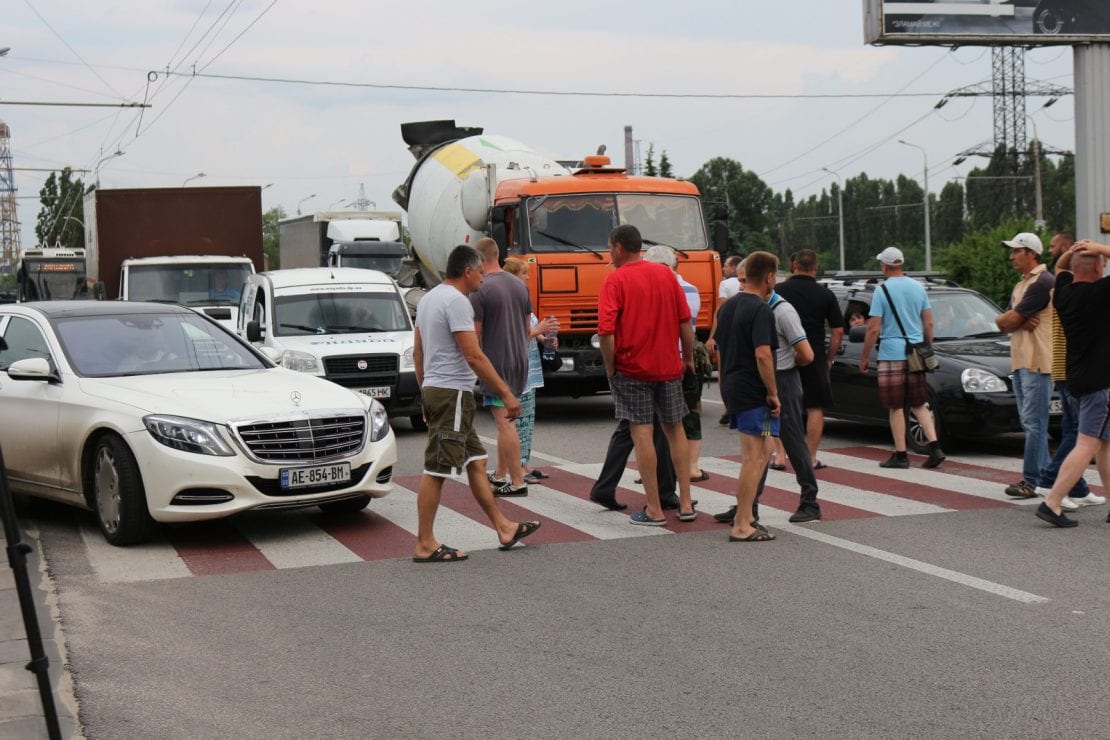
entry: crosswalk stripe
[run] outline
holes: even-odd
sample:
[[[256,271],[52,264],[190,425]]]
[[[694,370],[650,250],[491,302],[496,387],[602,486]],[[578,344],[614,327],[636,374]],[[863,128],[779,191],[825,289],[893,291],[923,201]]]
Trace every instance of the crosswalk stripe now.
[[[393,492],[354,515],[329,515],[314,511],[267,512],[190,525],[164,527],[164,539],[127,549],[109,546],[94,527],[80,524],[80,532],[94,576],[101,582],[132,582],[411,557],[417,530],[416,494],[420,481],[419,475],[395,477]],[[1003,482],[1012,480],[1011,469],[995,460],[954,455],[937,470],[920,469],[921,456],[912,456],[913,470],[880,469],[876,463],[890,453],[878,447],[853,446],[821,450],[820,458],[830,467],[818,472],[819,498],[824,520],[913,515],[1036,504],[1038,500],[1014,501],[1005,495]],[[661,528],[630,525],[627,517],[647,503],[634,464],[623,471],[615,496],[629,506],[626,512],[610,512],[587,499],[603,464],[571,461],[536,453],[558,465],[545,468],[551,477],[531,486],[528,497],[496,499],[499,508],[511,521],[542,520],[543,526],[523,546],[640,537],[723,529],[710,515],[734,505],[739,464],[736,456],[703,457],[700,464],[711,477],[690,487],[700,516],[693,522],[679,522],[674,511],[666,511],[667,524]],[[434,532],[441,543],[469,551],[498,548],[498,536],[463,480],[447,480],[444,487]],[[759,511],[761,522],[782,527],[800,499],[793,471],[770,471]]]

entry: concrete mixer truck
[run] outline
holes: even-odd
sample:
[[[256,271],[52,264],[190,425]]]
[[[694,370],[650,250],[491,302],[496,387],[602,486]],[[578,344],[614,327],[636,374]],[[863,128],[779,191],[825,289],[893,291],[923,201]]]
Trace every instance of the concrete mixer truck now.
[[[698,190],[692,183],[666,178],[631,176],[602,156],[590,156],[574,171],[508,137],[484,134],[481,128],[455,126],[454,120],[402,124],[402,137],[418,161],[406,180],[392,196],[407,211],[410,237],[426,285],[441,280],[449,253],[458,244],[472,244],[485,235],[495,239],[504,257],[517,256],[531,263],[529,288],[535,313],[540,317],[555,316],[559,322],[559,350],[563,367],[545,375],[545,391],[581,396],[609,388],[597,339],[598,294],[603,281],[612,269],[607,247],[608,233],[619,224],[630,223],[639,228],[646,244],[666,244],[677,250],[680,273],[698,288],[702,304],[696,325],[702,337],[709,331],[721,270],[719,252],[728,231],[717,224],[713,230],[717,251],[712,250]]]

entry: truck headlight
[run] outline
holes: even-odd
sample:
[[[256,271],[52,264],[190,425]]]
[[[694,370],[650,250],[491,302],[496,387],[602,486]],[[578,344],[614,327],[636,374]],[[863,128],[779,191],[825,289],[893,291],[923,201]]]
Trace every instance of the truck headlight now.
[[[408,347],[403,353],[401,357],[401,369],[412,369],[415,367],[414,356],[414,347]]]
[[[574,357],[564,356],[562,359],[562,364],[557,372],[574,372],[575,368],[575,362]]]
[[[158,442],[169,447],[183,451],[216,456],[235,456],[234,452],[225,440],[215,424],[188,418],[164,415],[148,415],[142,419],[148,431]]]
[[[379,441],[385,437],[389,431],[388,416],[384,406],[376,400],[372,400],[371,404],[367,411],[370,433],[370,441],[375,442]]]
[[[318,359],[313,355],[303,352],[291,350],[284,350],[281,356],[281,365],[288,369],[300,372],[320,374],[320,367]]]
[[[976,368],[967,368],[961,372],[961,382],[964,392],[976,392],[983,393],[996,392],[1003,392],[1007,390],[1006,382],[996,375],[987,371]]]

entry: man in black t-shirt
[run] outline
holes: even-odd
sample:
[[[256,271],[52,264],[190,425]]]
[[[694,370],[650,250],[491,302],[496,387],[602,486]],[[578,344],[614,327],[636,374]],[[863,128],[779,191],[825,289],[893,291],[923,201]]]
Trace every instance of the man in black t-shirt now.
[[[829,376],[832,360],[838,354],[845,330],[844,319],[835,295],[824,285],[817,283],[816,276],[820,266],[814,250],[802,249],[791,255],[792,277],[776,287],[776,292],[790,303],[798,313],[810,345],[814,353],[814,362],[798,368],[803,391],[803,406],[806,412],[806,435],[813,469],[826,467],[817,460],[817,451],[824,429],[824,411],[834,405]],[[829,346],[826,354],[825,339],[826,323],[829,329]]]
[[[1110,484],[1110,335],[1105,326],[1106,317],[1110,311],[1110,277],[1103,277],[1110,252],[1110,246],[1084,241],[1073,246],[1058,260],[1053,304],[1067,340],[1067,386],[1079,405],[1078,438],[1075,447],[1065,460],[1050,492],[1036,512],[1037,517],[1057,527],[1075,527],[1078,522],[1063,515],[1061,507],[1062,500],[1082,474],[1091,458],[1095,458],[1103,486]]]
[[[777,393],[774,352],[777,347],[777,334],[773,313],[767,301],[774,287],[778,261],[774,255],[764,252],[754,252],[744,261],[745,279],[742,292],[724,302],[718,317],[717,342],[720,354],[720,390],[729,418],[729,427],[739,429],[742,460],[737,497],[737,509],[729,541],[758,542],[774,540],[774,536],[755,523],[752,511],[757,488],[769,458],[768,437],[778,436],[780,404]]]

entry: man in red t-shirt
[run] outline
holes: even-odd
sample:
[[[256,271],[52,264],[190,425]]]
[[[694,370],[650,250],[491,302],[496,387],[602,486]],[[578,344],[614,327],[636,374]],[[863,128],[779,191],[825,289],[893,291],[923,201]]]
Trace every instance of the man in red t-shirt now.
[[[656,479],[656,457],[652,437],[652,418],[657,415],[668,440],[679,487],[679,520],[688,522],[697,518],[691,500],[687,442],[681,422],[688,411],[680,384],[685,370],[693,372],[693,330],[689,306],[673,273],[665,266],[641,260],[642,238],[636,227],[626,224],[611,231],[608,245],[615,270],[604,281],[599,295],[598,328],[601,350],[614,400],[616,419],[628,421],[648,504],[630,518],[633,524],[659,526],[666,524]]]

